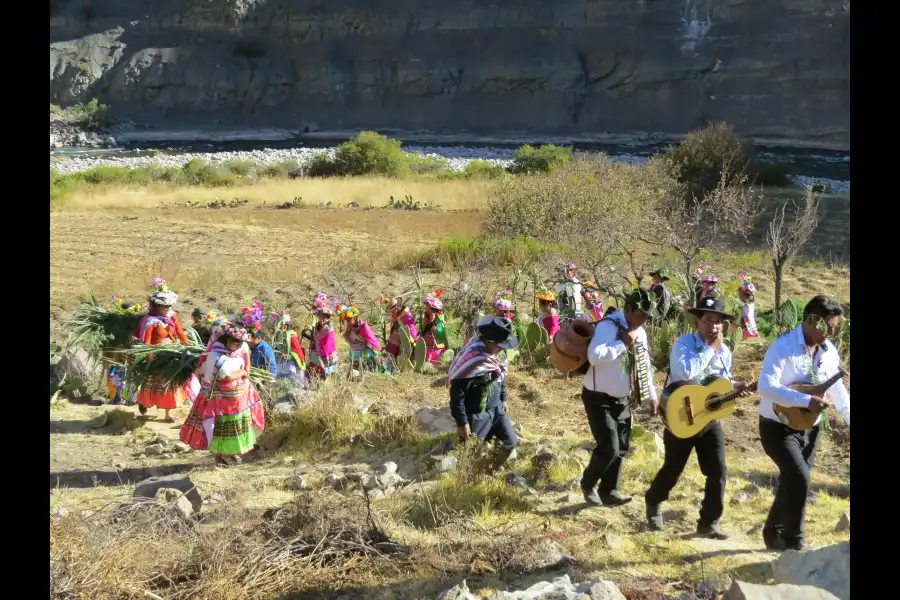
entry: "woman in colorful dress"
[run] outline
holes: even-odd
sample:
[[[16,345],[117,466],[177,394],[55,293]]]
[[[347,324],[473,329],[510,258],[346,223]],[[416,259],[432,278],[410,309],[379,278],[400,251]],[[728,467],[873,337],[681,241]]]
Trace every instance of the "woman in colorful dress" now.
[[[301,388],[305,389],[308,385],[306,378],[306,355],[302,347],[300,337],[292,327],[292,318],[290,314],[282,311],[271,314],[275,323],[275,332],[272,346],[276,356],[278,378],[285,378]]]
[[[550,289],[545,288],[535,295],[538,301],[539,314],[537,315],[536,322],[548,332],[550,339],[560,330],[560,320],[559,313],[556,306],[556,296]]]
[[[419,334],[415,324],[415,320],[410,310],[405,304],[401,297],[394,297],[389,302],[387,308],[391,314],[391,324],[389,332],[389,337],[386,350],[392,356],[396,358],[400,355],[401,325],[406,325],[409,329],[411,341],[414,344],[418,340]]]
[[[743,333],[742,336],[744,340],[751,338],[759,338],[755,316],[755,287],[752,282],[752,278],[745,273],[741,273],[741,284],[738,290],[739,296],[742,303],[742,310],[741,325]]]
[[[360,317],[359,307],[342,305],[338,307],[340,320],[345,324],[343,336],[350,347],[351,373],[354,368],[360,371],[365,369],[374,370],[378,367],[379,359],[381,352],[381,345],[368,323]]]
[[[309,357],[309,366],[310,374],[325,379],[338,368],[338,357],[335,338],[335,332],[331,320],[333,313],[332,307],[328,305],[327,294],[321,293],[314,299],[313,314],[317,321],[311,338]]]
[[[425,307],[423,320],[422,333],[427,348],[426,361],[437,364],[449,349],[449,344],[445,324],[443,308],[441,297],[445,293],[441,290],[437,290],[431,294],[425,297],[423,303]]]
[[[178,295],[169,290],[164,279],[154,278],[152,282],[155,292],[148,298],[149,304],[148,315],[141,320],[136,337],[142,344],[153,345],[180,342],[186,345],[189,341],[176,314],[172,309],[178,299]],[[165,422],[175,422],[169,412],[181,404],[192,400],[197,382],[193,375],[186,386],[166,389],[163,382],[150,381],[141,388],[136,397],[140,413],[144,415],[151,406],[165,410]]]
[[[265,430],[265,418],[264,405],[249,379],[250,365],[250,353],[247,343],[250,336],[246,330],[229,323],[219,325],[213,334],[209,348],[203,356],[199,369],[202,373],[201,390],[186,421],[181,429],[180,437],[182,441],[197,450],[207,450],[214,454],[219,465],[241,464],[241,456],[253,450],[258,436]]]

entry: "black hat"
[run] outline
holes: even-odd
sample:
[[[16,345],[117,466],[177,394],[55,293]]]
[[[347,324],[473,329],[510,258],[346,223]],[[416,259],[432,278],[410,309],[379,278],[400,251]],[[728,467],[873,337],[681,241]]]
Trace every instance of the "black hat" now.
[[[688,310],[689,313],[699,318],[705,313],[710,313],[719,314],[729,321],[734,321],[734,315],[728,311],[728,307],[725,299],[717,294],[709,293],[701,300],[699,300],[696,307]]]
[[[485,341],[496,345],[503,349],[510,350],[518,347],[518,340],[514,333],[510,320],[492,315],[487,315],[478,320],[477,325],[477,330],[480,338]]]
[[[669,281],[668,273],[668,269],[664,268],[661,268],[655,271],[652,271],[648,274],[652,277],[659,277],[663,281]]]
[[[625,303],[634,305],[639,310],[643,312],[652,318],[658,319],[663,316],[656,307],[658,301],[656,294],[644,288],[638,287],[628,293],[625,299]]]
[[[201,308],[197,307],[192,311],[191,316],[194,317],[202,317],[205,313]]]

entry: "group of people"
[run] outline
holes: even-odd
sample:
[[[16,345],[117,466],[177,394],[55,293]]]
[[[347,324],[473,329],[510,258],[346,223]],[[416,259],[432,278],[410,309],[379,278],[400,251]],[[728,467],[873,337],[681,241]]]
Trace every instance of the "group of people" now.
[[[258,301],[229,319],[194,310],[194,326],[206,348],[189,383],[173,390],[148,383],[134,396],[143,415],[151,407],[162,408],[168,421],[171,409],[190,401],[191,411],[181,430],[181,439],[194,448],[212,452],[220,464],[239,463],[265,429],[264,405],[249,378],[251,366],[266,369],[274,376],[290,378],[298,385],[308,385],[307,375],[325,379],[334,373],[339,363],[332,317],[339,318],[352,367],[386,368],[401,351],[402,335],[426,341],[428,361],[438,362],[450,351],[440,290],[425,297],[420,325],[402,298],[379,299],[391,315],[385,349],[356,306],[331,301],[323,292],[313,299],[314,327],[298,334],[288,313],[271,314],[276,332],[271,344],[263,339],[264,317]],[[637,286],[626,296],[623,308],[604,311],[600,290],[590,281],[582,283],[575,276],[575,265],[566,264],[566,280],[553,291],[543,288],[536,295],[539,311],[536,320],[552,338],[562,328],[561,308],[569,318],[584,319],[596,325],[588,348],[581,397],[596,446],[580,481],[586,503],[616,507],[633,501],[619,492],[623,463],[630,446],[632,410],[647,403],[653,416],[659,414],[659,398],[653,380],[645,322],[665,318],[671,299],[664,287],[668,277],[664,271],[655,271],[650,289]],[[822,416],[807,431],[797,431],[782,423],[773,405],[803,407],[818,412],[833,404],[849,425],[849,392],[839,380],[821,398],[796,392],[787,387],[803,381],[822,382],[838,371],[840,358],[832,341],[844,312],[836,299],[818,295],[807,303],[800,326],[777,339],[766,353],[758,383],[761,396],[759,427],[763,449],[780,470],[779,485],[763,533],[767,549],[803,548],[805,508]],[[497,441],[496,466],[505,463],[519,443],[508,414],[506,350],[517,348],[515,302],[510,289],[495,295],[491,313],[472,312],[464,345],[449,363],[449,404],[461,440]],[[721,422],[713,421],[697,434],[685,439],[664,431],[665,461],[645,493],[647,526],[657,531],[665,528],[660,508],[677,482],[693,449],[706,480],[697,533],[720,540],[729,537],[720,526],[727,477],[725,437]],[[746,383],[732,379],[732,354],[723,340],[727,328],[735,319],[710,274],[698,279],[695,304],[687,311],[695,318],[696,331],[676,339],[670,352],[669,382],[699,382],[710,376],[729,379],[743,397],[751,393]],[[189,341],[173,309],[178,297],[158,278],[136,337],[147,345]],[[739,292],[743,306],[740,319],[745,338],[757,336],[754,309],[755,288],[750,277],[742,273]],[[123,374],[119,366],[110,374],[119,384]]]

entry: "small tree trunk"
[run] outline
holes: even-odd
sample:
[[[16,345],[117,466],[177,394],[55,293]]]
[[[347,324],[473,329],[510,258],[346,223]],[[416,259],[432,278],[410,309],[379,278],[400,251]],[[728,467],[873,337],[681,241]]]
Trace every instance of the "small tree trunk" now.
[[[775,307],[776,311],[781,305],[782,280],[783,276],[783,271],[784,263],[774,260],[773,263],[775,278]]]

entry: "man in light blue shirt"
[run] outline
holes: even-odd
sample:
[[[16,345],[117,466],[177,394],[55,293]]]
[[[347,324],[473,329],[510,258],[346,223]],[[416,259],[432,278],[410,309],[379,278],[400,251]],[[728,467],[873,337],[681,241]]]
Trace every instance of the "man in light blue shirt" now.
[[[720,529],[718,522],[723,512],[727,473],[725,459],[725,437],[723,428],[718,421],[713,421],[697,434],[689,438],[678,438],[666,428],[663,439],[665,448],[664,464],[652,482],[645,496],[647,521],[650,530],[662,531],[664,527],[659,505],[666,500],[683,472],[692,450],[696,450],[699,466],[706,479],[704,497],[701,505],[697,533],[713,539],[727,539],[728,535]],[[708,377],[726,378],[735,385],[735,389],[743,389],[747,385],[731,379],[732,355],[728,347],[724,345],[724,331],[735,318],[728,310],[724,299],[715,294],[708,294],[699,303],[697,307],[689,311],[696,319],[696,332],[682,336],[675,341],[670,356],[670,382],[694,382],[698,384]],[[651,415],[658,414],[658,403],[652,403]]]

